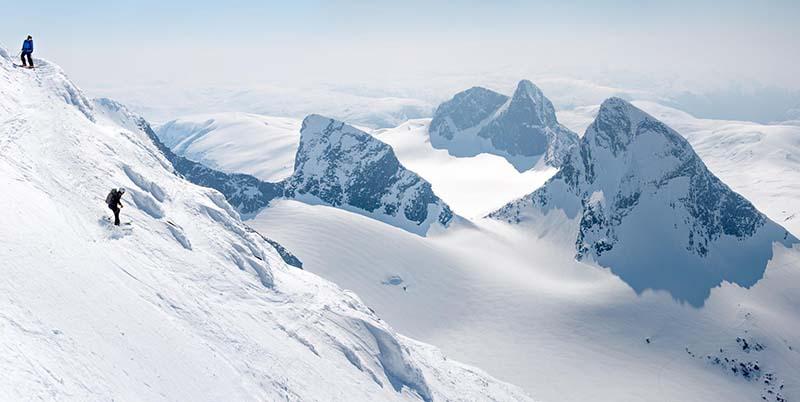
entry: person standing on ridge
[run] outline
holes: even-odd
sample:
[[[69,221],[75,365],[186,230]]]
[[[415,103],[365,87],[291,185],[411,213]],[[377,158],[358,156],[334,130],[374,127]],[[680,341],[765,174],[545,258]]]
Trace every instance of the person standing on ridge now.
[[[106,202],[109,208],[113,211],[115,220],[114,223],[116,226],[120,226],[120,221],[119,216],[120,210],[123,206],[121,203],[121,199],[125,192],[125,188],[121,188],[117,189],[112,189],[106,198]]]
[[[32,36],[28,35],[26,40],[23,42],[21,54],[22,67],[34,68],[33,60],[31,56],[34,50],[34,46]],[[26,57],[27,59],[27,65],[26,62]]]

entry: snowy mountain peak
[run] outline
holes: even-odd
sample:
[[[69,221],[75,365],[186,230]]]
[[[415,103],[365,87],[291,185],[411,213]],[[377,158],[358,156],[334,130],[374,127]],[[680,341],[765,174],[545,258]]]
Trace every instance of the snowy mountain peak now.
[[[560,166],[564,157],[578,142],[578,136],[557,122],[554,106],[544,95],[541,90],[528,80],[522,80],[511,98],[487,89],[476,87],[458,94],[437,108],[429,128],[431,143],[434,147],[446,149],[452,155],[462,157],[474,156],[484,152],[503,156],[519,171],[528,170],[541,162],[553,166]]]
[[[595,120],[588,128],[578,147],[565,160],[560,171],[539,190],[494,212],[490,217],[515,223],[538,220],[556,210],[562,211],[565,218],[574,224],[576,258],[595,261],[610,268],[638,292],[648,289],[666,289],[678,299],[701,305],[712,289],[724,280],[748,287],[760,280],[772,252],[772,241],[790,245],[798,240],[762,214],[748,201],[732,190],[711,173],[682,136],[656,119],[622,99],[612,98],[604,102]]]
[[[545,97],[540,88],[528,80],[523,80],[519,82],[513,95],[509,109],[514,108],[520,108],[532,115],[532,121],[541,126],[554,126],[558,125],[554,107],[551,101]]]
[[[624,150],[632,140],[634,135],[638,135],[639,123],[648,117],[645,113],[628,102],[620,98],[614,97],[604,101],[601,105],[596,118],[592,125],[592,129],[587,131],[591,141],[600,146],[611,149],[612,153],[616,154]],[[643,127],[670,135],[670,130],[659,121],[650,118],[650,127]],[[657,125],[664,126],[657,129]]]
[[[363,214],[418,234],[426,234],[432,225],[447,227],[454,217],[449,207],[434,194],[430,184],[400,164],[391,147],[368,134],[340,121],[318,115],[310,115],[303,121],[299,146],[295,159],[295,172],[286,182],[285,195],[312,203],[323,203]]]

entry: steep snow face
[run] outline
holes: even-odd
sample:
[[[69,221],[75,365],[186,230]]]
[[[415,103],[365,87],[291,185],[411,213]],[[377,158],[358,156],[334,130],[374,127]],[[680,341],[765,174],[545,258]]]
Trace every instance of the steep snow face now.
[[[557,167],[561,165],[565,157],[578,141],[577,135],[558,123],[552,103],[547,99],[539,88],[529,81],[523,80],[518,85],[516,90],[511,98],[483,88],[473,88],[458,94],[452,99],[440,105],[433,117],[429,130],[432,145],[437,148],[444,148],[456,156],[474,156],[481,153],[488,153],[504,156],[518,171],[526,171],[541,162]]]
[[[294,158],[299,142],[301,120],[297,119],[265,116],[246,113],[222,113],[206,115],[193,115],[170,121],[158,127],[156,131],[161,141],[176,154],[214,169],[229,173],[246,173],[266,182],[276,182],[291,176],[294,163]]]
[[[589,259],[609,268],[638,292],[648,289],[666,289],[677,299],[701,306],[711,290],[725,280],[748,288],[762,278],[767,262],[772,258],[774,241],[787,246],[797,242],[787,231],[764,216],[748,201],[730,189],[708,170],[683,137],[662,123],[622,99],[611,98],[603,103],[594,122],[587,130],[580,144],[563,164],[561,170],[539,190],[492,213],[492,218],[515,223],[538,220],[549,214],[563,214],[576,231],[576,257]]]
[[[35,71],[14,68],[6,51],[0,51],[0,187],[0,234],[2,270],[0,309],[0,387],[8,399],[90,400],[528,400],[522,392],[477,370],[450,361],[433,348],[397,335],[355,296],[316,276],[287,266],[268,242],[247,227],[218,192],[189,183],[175,174],[171,164],[145,134],[96,109],[53,64],[38,59]],[[127,187],[122,227],[109,226],[103,199],[110,187]]]
[[[447,227],[454,217],[449,207],[434,194],[430,184],[402,166],[389,146],[366,133],[342,122],[317,115],[310,115],[303,121],[299,148],[296,156],[294,174],[286,181],[285,196],[313,203],[322,203],[358,212],[418,234],[426,234],[432,225]]]
[[[238,173],[225,173],[177,155],[162,143],[145,119],[129,110],[124,106],[112,100],[103,98],[94,100],[96,110],[112,121],[134,131],[140,131],[146,134],[172,165],[177,172],[191,182],[200,186],[212,188],[222,193],[226,199],[238,212],[248,216],[269,205],[272,200],[283,195],[283,183],[276,183],[266,182],[248,174]]]
[[[800,127],[786,124],[775,124],[767,125],[750,122],[700,119],[675,109],[651,102],[638,101],[634,104],[679,131],[689,142],[711,171],[736,191],[744,196],[769,217],[786,228],[796,236],[800,235],[800,183]]]

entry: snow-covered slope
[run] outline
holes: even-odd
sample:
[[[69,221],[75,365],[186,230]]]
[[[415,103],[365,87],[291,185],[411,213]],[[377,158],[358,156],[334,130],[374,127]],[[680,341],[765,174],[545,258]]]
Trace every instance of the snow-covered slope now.
[[[552,166],[542,166],[519,172],[503,157],[486,153],[470,157],[458,157],[450,155],[446,150],[436,149],[431,146],[428,133],[430,119],[411,120],[393,129],[375,130],[372,135],[391,146],[403,166],[417,173],[431,183],[434,192],[451,206],[455,213],[468,218],[480,218],[504,205],[509,201],[530,193],[532,188],[538,188],[558,170]]]
[[[0,50],[0,185],[0,234],[2,270],[0,285],[0,391],[9,400],[439,400],[526,400],[524,393],[477,370],[448,360],[435,349],[396,334],[355,296],[307,272],[286,266],[272,246],[240,222],[238,215],[218,192],[193,185],[175,175],[171,164],[144,133],[124,127],[102,113],[52,64],[39,59],[37,71],[15,69],[6,50]],[[108,226],[103,198],[110,187],[127,186],[123,218],[132,224],[118,228]]]
[[[400,164],[391,147],[366,133],[340,121],[312,114],[303,121],[300,142],[295,161],[295,171],[285,184],[285,196],[302,200],[311,203],[323,203],[358,212],[418,234],[426,234],[432,226],[447,227],[454,216],[448,205],[434,194],[430,184]]]
[[[576,257],[591,259],[610,269],[639,293],[647,289],[666,289],[677,299],[701,306],[713,288],[725,280],[748,288],[763,277],[767,262],[773,257],[773,242],[788,246],[797,243],[797,239],[758,211],[752,204],[729,188],[710,172],[681,135],[621,98],[611,98],[602,104],[596,118],[559,172],[539,190],[492,213],[492,218],[518,224],[524,222],[533,226],[559,215],[576,233]]]
[[[212,188],[222,193],[226,199],[238,212],[248,216],[269,205],[272,200],[283,195],[283,183],[277,183],[267,182],[250,175],[242,173],[228,173],[213,169],[184,157],[175,154],[160,140],[146,120],[142,117],[132,112],[125,106],[115,101],[105,98],[93,100],[96,112],[101,114],[115,123],[133,131],[139,131],[145,134],[172,165],[176,172],[191,182],[200,186]]]
[[[637,293],[611,272],[587,261],[575,262],[574,233],[566,233],[560,220],[532,229],[490,220],[477,220],[475,229],[455,226],[444,232],[423,238],[367,218],[330,207],[278,199],[249,223],[269,233],[299,255],[305,268],[357,292],[366,302],[402,332],[442,347],[449,356],[482,367],[502,379],[524,387],[543,400],[576,401],[597,400],[750,401],[762,398],[794,400],[800,393],[800,382],[795,373],[800,361],[800,313],[796,289],[800,278],[800,248],[777,247],[762,280],[748,290],[727,282],[714,289],[701,309],[676,301],[662,290]],[[759,370],[740,371],[739,363],[759,366]]]
[[[407,96],[403,87],[391,89],[384,86],[374,87],[358,85],[344,85],[304,80],[300,85],[296,82],[289,85],[285,82],[254,84],[250,82],[244,87],[240,85],[220,85],[210,84],[195,88],[189,88],[180,84],[160,81],[156,84],[132,85],[119,88],[98,88],[95,92],[120,100],[137,112],[147,117],[150,122],[162,124],[179,116],[213,115],[220,116],[220,112],[242,112],[273,116],[286,116],[300,120],[308,114],[319,113],[366,127],[394,127],[409,119],[429,117],[435,108],[435,104],[417,97]]]
[[[455,95],[452,99],[440,105],[435,112],[429,128],[431,143],[434,147],[444,149],[456,156],[474,156],[481,153],[488,153],[503,156],[519,171],[525,171],[541,163],[558,167],[569,152],[577,143],[577,135],[558,123],[553,105],[544,95],[541,90],[528,80],[522,80],[511,98],[481,87],[475,87]]]
[[[800,190],[800,126],[787,124],[764,125],[752,122],[700,119],[678,110],[652,102],[636,101],[635,105],[674,128],[684,136],[713,173],[744,196],[769,217],[788,229],[796,236],[800,236]],[[597,113],[598,107],[587,107],[558,113],[560,117],[570,128],[583,131]]]
[[[272,117],[245,113],[221,113],[217,114],[189,116],[167,122],[157,128],[156,132],[163,143],[178,155],[228,173],[243,173],[252,175],[264,181],[276,182],[284,179],[291,175],[294,167],[294,158],[299,142],[301,119]]]

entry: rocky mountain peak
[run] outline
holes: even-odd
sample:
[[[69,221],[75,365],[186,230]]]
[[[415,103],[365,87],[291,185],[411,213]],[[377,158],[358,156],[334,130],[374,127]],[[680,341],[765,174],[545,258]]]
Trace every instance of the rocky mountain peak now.
[[[365,132],[337,120],[317,115],[310,115],[303,121],[300,143],[295,160],[295,173],[286,181],[285,196],[316,203],[320,202],[363,214],[421,235],[425,235],[433,224],[448,226],[454,216],[448,205],[435,195],[430,184],[401,165],[391,147]]]
[[[575,225],[576,258],[591,260],[609,268],[638,291],[646,289],[667,289],[680,299],[700,306],[713,287],[725,280],[747,287],[760,280],[772,252],[772,242],[791,243],[796,241],[787,231],[768,219],[747,200],[724,184],[710,171],[682,136],[664,124],[628,102],[618,98],[611,98],[604,102],[595,120],[588,128],[579,145],[565,159],[560,171],[540,189],[494,212],[490,217],[516,224],[539,219],[555,210],[561,210],[568,221]]]
[[[440,105],[433,117],[429,130],[431,143],[435,148],[446,149],[452,155],[460,157],[468,157],[486,153],[502,156],[518,170],[523,171],[530,169],[542,162],[547,165],[559,167],[568,151],[578,143],[578,136],[558,123],[553,104],[546,98],[541,90],[528,80],[523,80],[518,83],[516,90],[511,98],[484,88],[472,88],[456,95],[450,100]]]

